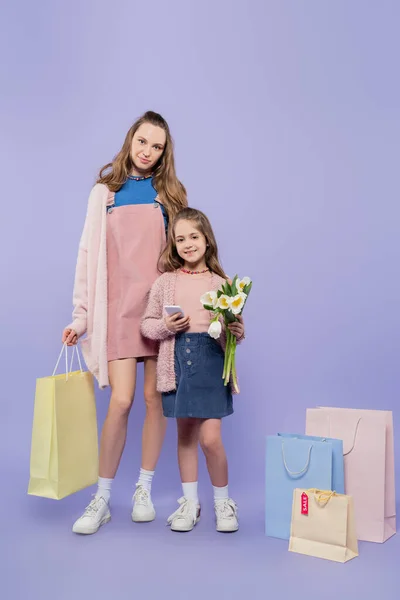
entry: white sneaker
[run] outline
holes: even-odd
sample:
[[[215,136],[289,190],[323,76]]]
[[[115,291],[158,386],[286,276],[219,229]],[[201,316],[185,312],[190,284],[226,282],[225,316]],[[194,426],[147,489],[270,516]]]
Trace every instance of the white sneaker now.
[[[132,521],[137,522],[150,522],[154,520],[156,515],[155,511],[154,506],[151,499],[150,492],[140,484],[136,484],[136,490],[133,496],[133,500]]]
[[[220,532],[234,532],[239,529],[239,525],[237,517],[237,506],[232,499],[222,499],[220,500],[216,500],[214,506],[215,506],[216,524],[216,530]]]
[[[103,497],[95,497],[86,508],[83,514],[74,524],[72,530],[74,533],[86,535],[96,533],[102,525],[110,521],[111,515],[108,504]]]
[[[198,522],[199,522],[201,509],[199,504],[196,504],[193,500],[183,497],[178,500],[179,508],[168,518],[167,523],[173,531],[186,532],[191,531]]]

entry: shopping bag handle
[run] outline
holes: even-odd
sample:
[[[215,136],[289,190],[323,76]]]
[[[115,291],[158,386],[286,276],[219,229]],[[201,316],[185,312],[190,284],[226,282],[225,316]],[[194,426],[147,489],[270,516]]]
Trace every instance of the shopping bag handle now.
[[[297,472],[291,471],[288,467],[285,456],[284,451],[284,442],[282,442],[282,452],[283,462],[286,470],[289,475],[293,477],[299,476],[305,473],[308,469],[310,464],[311,454],[313,444],[310,445],[308,453],[308,457],[307,462],[304,468],[301,470]]]
[[[335,491],[325,490],[321,490],[314,488],[312,488],[307,490],[308,495],[309,494],[314,494],[314,497],[317,503],[321,506],[326,506],[329,501],[332,497],[337,495]]]
[[[354,450],[356,443],[359,425],[361,420],[362,420],[362,417],[358,417],[360,418],[357,421],[356,426],[354,432],[353,440],[351,448],[346,452],[343,452],[343,457],[347,456]],[[331,438],[331,417],[328,413],[329,429],[329,435]]]
[[[361,419],[361,417],[360,417],[357,422],[355,429],[352,446],[351,447],[348,451],[343,453],[343,456],[347,456],[348,455],[354,450],[356,442],[358,430]]]
[[[68,370],[68,347],[65,342],[63,345],[56,364],[54,368],[52,376],[54,376],[56,372],[61,359],[62,355],[65,349],[65,367],[66,381],[68,381],[69,373],[73,372],[72,371],[72,367],[75,351],[76,350],[79,366],[81,373],[83,372],[82,367],[80,355],[78,345],[74,345],[71,358],[70,367]]]

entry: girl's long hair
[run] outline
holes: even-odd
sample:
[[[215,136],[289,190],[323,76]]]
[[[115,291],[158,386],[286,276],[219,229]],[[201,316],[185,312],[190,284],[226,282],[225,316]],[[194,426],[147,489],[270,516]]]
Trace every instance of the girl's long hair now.
[[[178,180],[175,169],[173,140],[167,123],[161,115],[152,111],[148,111],[133,124],[126,135],[122,148],[111,162],[101,168],[97,182],[104,184],[113,192],[117,192],[126,181],[134,165],[131,156],[132,140],[136,132],[142,124],[149,123],[164,130],[166,135],[166,142],[164,150],[153,172],[153,184],[171,220],[177,212],[188,205],[186,190],[182,183]]]
[[[184,265],[184,261],[179,255],[176,248],[175,235],[175,229],[178,221],[183,220],[193,221],[194,225],[198,231],[204,235],[207,246],[205,256],[205,262],[210,271],[225,279],[228,279],[220,263],[217,243],[209,220],[205,214],[199,210],[192,208],[185,208],[177,213],[169,227],[168,239],[166,247],[160,258],[159,265],[160,271],[164,272],[168,271],[170,272],[179,269]]]

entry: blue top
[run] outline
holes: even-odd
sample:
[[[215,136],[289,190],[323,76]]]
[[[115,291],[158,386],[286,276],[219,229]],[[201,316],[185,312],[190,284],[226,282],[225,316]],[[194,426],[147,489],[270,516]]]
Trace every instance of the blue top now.
[[[127,180],[115,194],[114,207],[126,206],[128,205],[151,204],[156,203],[157,192],[153,186],[153,177],[144,178],[131,176]],[[164,206],[159,202],[158,202],[163,214],[165,229],[167,233],[168,221],[168,217]]]

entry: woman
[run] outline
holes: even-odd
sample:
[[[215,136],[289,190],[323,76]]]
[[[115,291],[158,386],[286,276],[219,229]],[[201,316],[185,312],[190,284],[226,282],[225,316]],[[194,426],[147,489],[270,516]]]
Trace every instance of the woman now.
[[[161,115],[147,111],[128,131],[122,148],[113,161],[101,169],[99,178],[90,195],[85,223],[79,247],[73,298],[73,322],[63,331],[62,342],[73,346],[85,332],[87,336],[82,341],[82,349],[88,368],[98,380],[100,388],[111,386],[110,404],[101,435],[98,490],[95,496],[72,528],[75,533],[92,534],[111,519],[110,502],[111,486],[119,465],[126,439],[128,417],[133,401],[136,384],[137,363],[144,360],[144,392],[146,411],[142,437],[142,465],[133,500],[132,521],[145,522],[154,520],[155,512],[151,497],[151,484],[165,435],[166,421],[162,412],[161,396],[156,389],[156,368],[157,344],[143,337],[140,331],[140,322],[145,309],[148,293],[159,273],[157,267],[159,257],[165,246],[168,221],[182,208],[187,206],[186,190],[177,178],[174,165],[173,144],[168,125]]]

